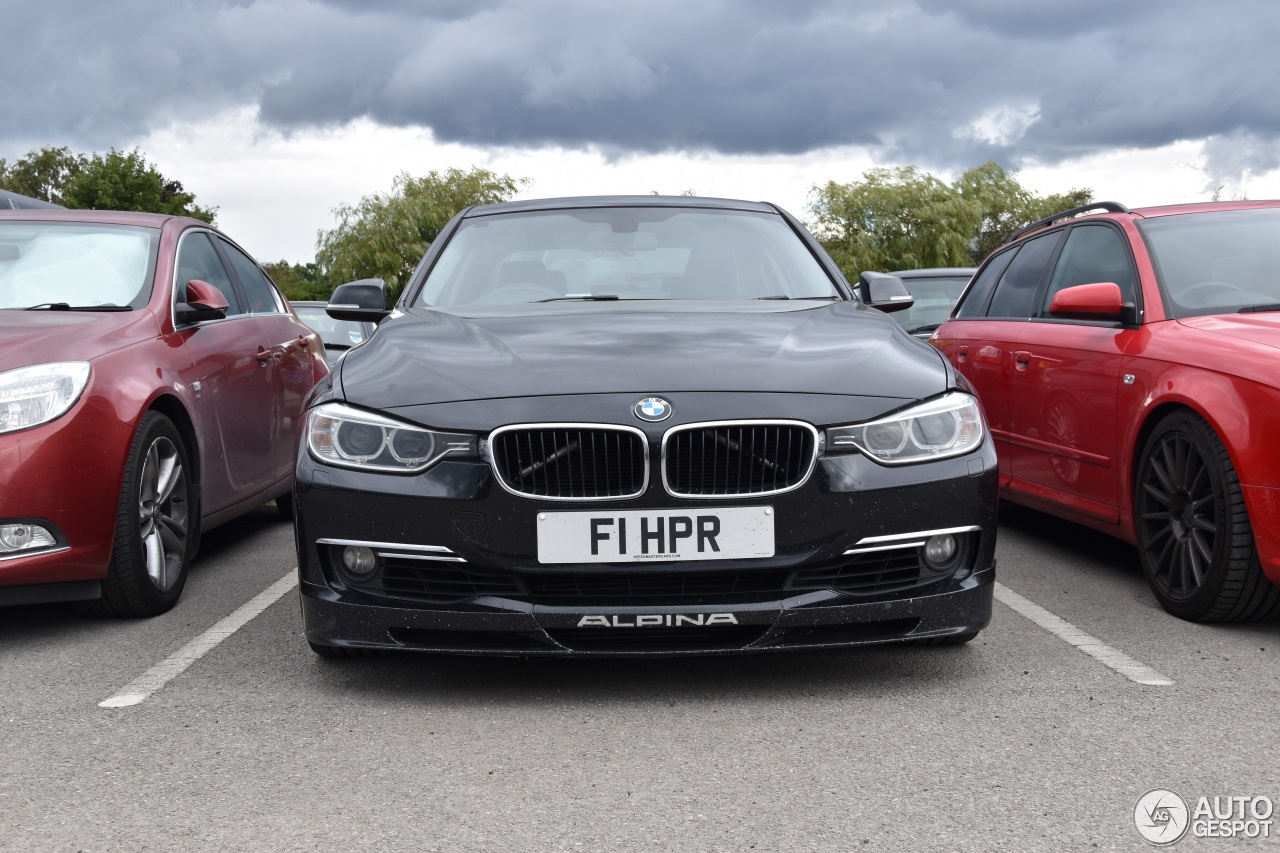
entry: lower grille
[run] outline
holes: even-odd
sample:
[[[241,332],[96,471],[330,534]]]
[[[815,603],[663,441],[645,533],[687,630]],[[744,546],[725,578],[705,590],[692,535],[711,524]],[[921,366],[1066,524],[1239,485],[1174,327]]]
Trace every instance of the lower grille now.
[[[348,586],[362,593],[378,597],[440,605],[458,603],[483,596],[495,596],[507,598],[525,598],[527,591],[518,577],[511,574],[479,571],[454,563],[444,563],[383,554],[380,558],[381,573],[366,581],[344,579]]]
[[[969,565],[972,558],[971,536],[959,536],[959,555],[951,562],[951,568],[941,572],[930,569],[924,560],[920,545],[905,545],[901,547],[856,554],[846,554],[841,562],[820,567],[799,569],[794,572],[786,586],[787,591],[832,590],[859,596],[885,595],[928,586],[955,575],[958,570]]]
[[[559,600],[588,599],[596,603],[642,599],[694,599],[709,597],[764,595],[776,596],[781,594],[787,577],[786,571],[760,572],[745,572],[580,573],[525,576],[532,600]]]

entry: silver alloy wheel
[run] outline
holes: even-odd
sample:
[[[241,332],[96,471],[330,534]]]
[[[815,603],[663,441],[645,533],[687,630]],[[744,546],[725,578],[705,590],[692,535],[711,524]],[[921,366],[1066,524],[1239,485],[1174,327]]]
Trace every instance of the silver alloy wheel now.
[[[188,542],[188,512],[185,474],[177,448],[168,437],[160,436],[148,447],[139,479],[138,509],[142,549],[145,556],[147,574],[158,591],[168,591],[181,576]]]

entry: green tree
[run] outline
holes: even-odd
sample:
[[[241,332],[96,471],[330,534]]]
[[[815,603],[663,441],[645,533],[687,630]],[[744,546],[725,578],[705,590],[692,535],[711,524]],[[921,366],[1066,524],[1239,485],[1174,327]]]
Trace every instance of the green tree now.
[[[303,264],[290,264],[286,259],[277,262],[262,264],[265,270],[290,301],[327,301],[333,287],[322,274],[318,264],[314,262]]]
[[[851,281],[862,271],[977,265],[1021,226],[1064,209],[1087,203],[1093,198],[1089,189],[1074,189],[1069,193],[1038,197],[1020,185],[1014,174],[992,161],[967,171],[951,185],[913,167],[871,169],[859,181],[843,185],[834,181],[813,188],[809,226]]]
[[[977,208],[981,218],[972,249],[973,261],[978,264],[1003,243],[1019,228],[1060,211],[1092,202],[1092,192],[1087,189],[1072,189],[1069,193],[1038,197],[1017,182],[1015,175],[994,162],[989,161],[983,165],[967,170],[953,185],[963,199]]]
[[[106,155],[94,154],[85,161],[82,169],[67,181],[63,194],[63,203],[69,207],[84,209],[139,211],[189,216],[210,223],[214,221],[217,208],[204,208],[197,205],[193,194],[185,190],[179,181],[168,179],[149,163],[140,151],[121,152],[114,149]]]
[[[507,201],[531,181],[473,167],[468,171],[451,168],[442,173],[435,170],[418,179],[404,172],[395,178],[391,193],[367,195],[356,205],[342,204],[332,212],[339,221],[335,228],[318,232],[317,261],[324,277],[335,283],[365,278],[381,278],[387,282],[389,303],[398,298],[418,262],[449,220],[466,206]]]
[[[68,182],[84,170],[87,159],[84,155],[73,154],[67,147],[55,148],[51,146],[29,152],[11,165],[0,158],[0,188],[56,204],[64,204],[63,191]]]
[[[946,183],[913,167],[875,168],[864,173],[862,181],[848,184],[829,183],[814,189],[815,199],[809,206],[815,218],[812,228],[837,263],[852,280],[863,270],[876,270],[957,266],[970,264],[969,240],[977,225],[977,212]]]

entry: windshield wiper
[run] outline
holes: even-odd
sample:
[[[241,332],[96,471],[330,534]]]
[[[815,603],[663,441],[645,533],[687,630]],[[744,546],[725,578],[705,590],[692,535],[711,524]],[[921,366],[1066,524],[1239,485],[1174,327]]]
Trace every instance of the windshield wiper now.
[[[840,298],[836,296],[820,296],[794,297],[786,295],[771,295],[755,298],[759,300],[831,300]]]
[[[572,294],[564,296],[537,300],[534,301],[538,303],[543,303],[563,301],[618,301],[621,297],[616,294]]]
[[[73,306],[68,303],[62,302],[54,302],[50,303],[45,303],[29,307],[23,310],[44,310],[67,311],[97,311],[108,312],[129,311],[133,310],[131,306],[108,305],[78,306]]]
[[[1239,309],[1238,313],[1255,313],[1280,311],[1280,303],[1275,303],[1271,304],[1265,304],[1249,306]]]
[[[910,334],[913,334],[925,332],[930,332],[936,330],[940,327],[941,323],[935,323],[933,324],[926,324],[910,327],[905,330]]]

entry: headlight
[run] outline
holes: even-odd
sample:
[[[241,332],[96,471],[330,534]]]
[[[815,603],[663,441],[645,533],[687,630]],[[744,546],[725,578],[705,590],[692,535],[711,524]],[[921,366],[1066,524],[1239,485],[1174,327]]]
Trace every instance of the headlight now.
[[[401,473],[414,473],[426,470],[446,456],[478,456],[478,439],[474,436],[433,431],[337,403],[327,403],[309,412],[307,424],[307,444],[312,455],[322,462],[336,466]]]
[[[29,428],[52,420],[64,414],[76,401],[86,387],[90,372],[90,365],[86,362],[67,362],[37,365],[0,373],[0,433]]]
[[[959,392],[951,392],[941,397],[918,405],[888,417],[863,424],[831,428],[826,431],[827,452],[839,452],[843,449],[857,449],[878,462],[888,464],[904,464],[950,457],[970,452],[981,444],[984,434],[984,424],[977,402],[972,396]]]

